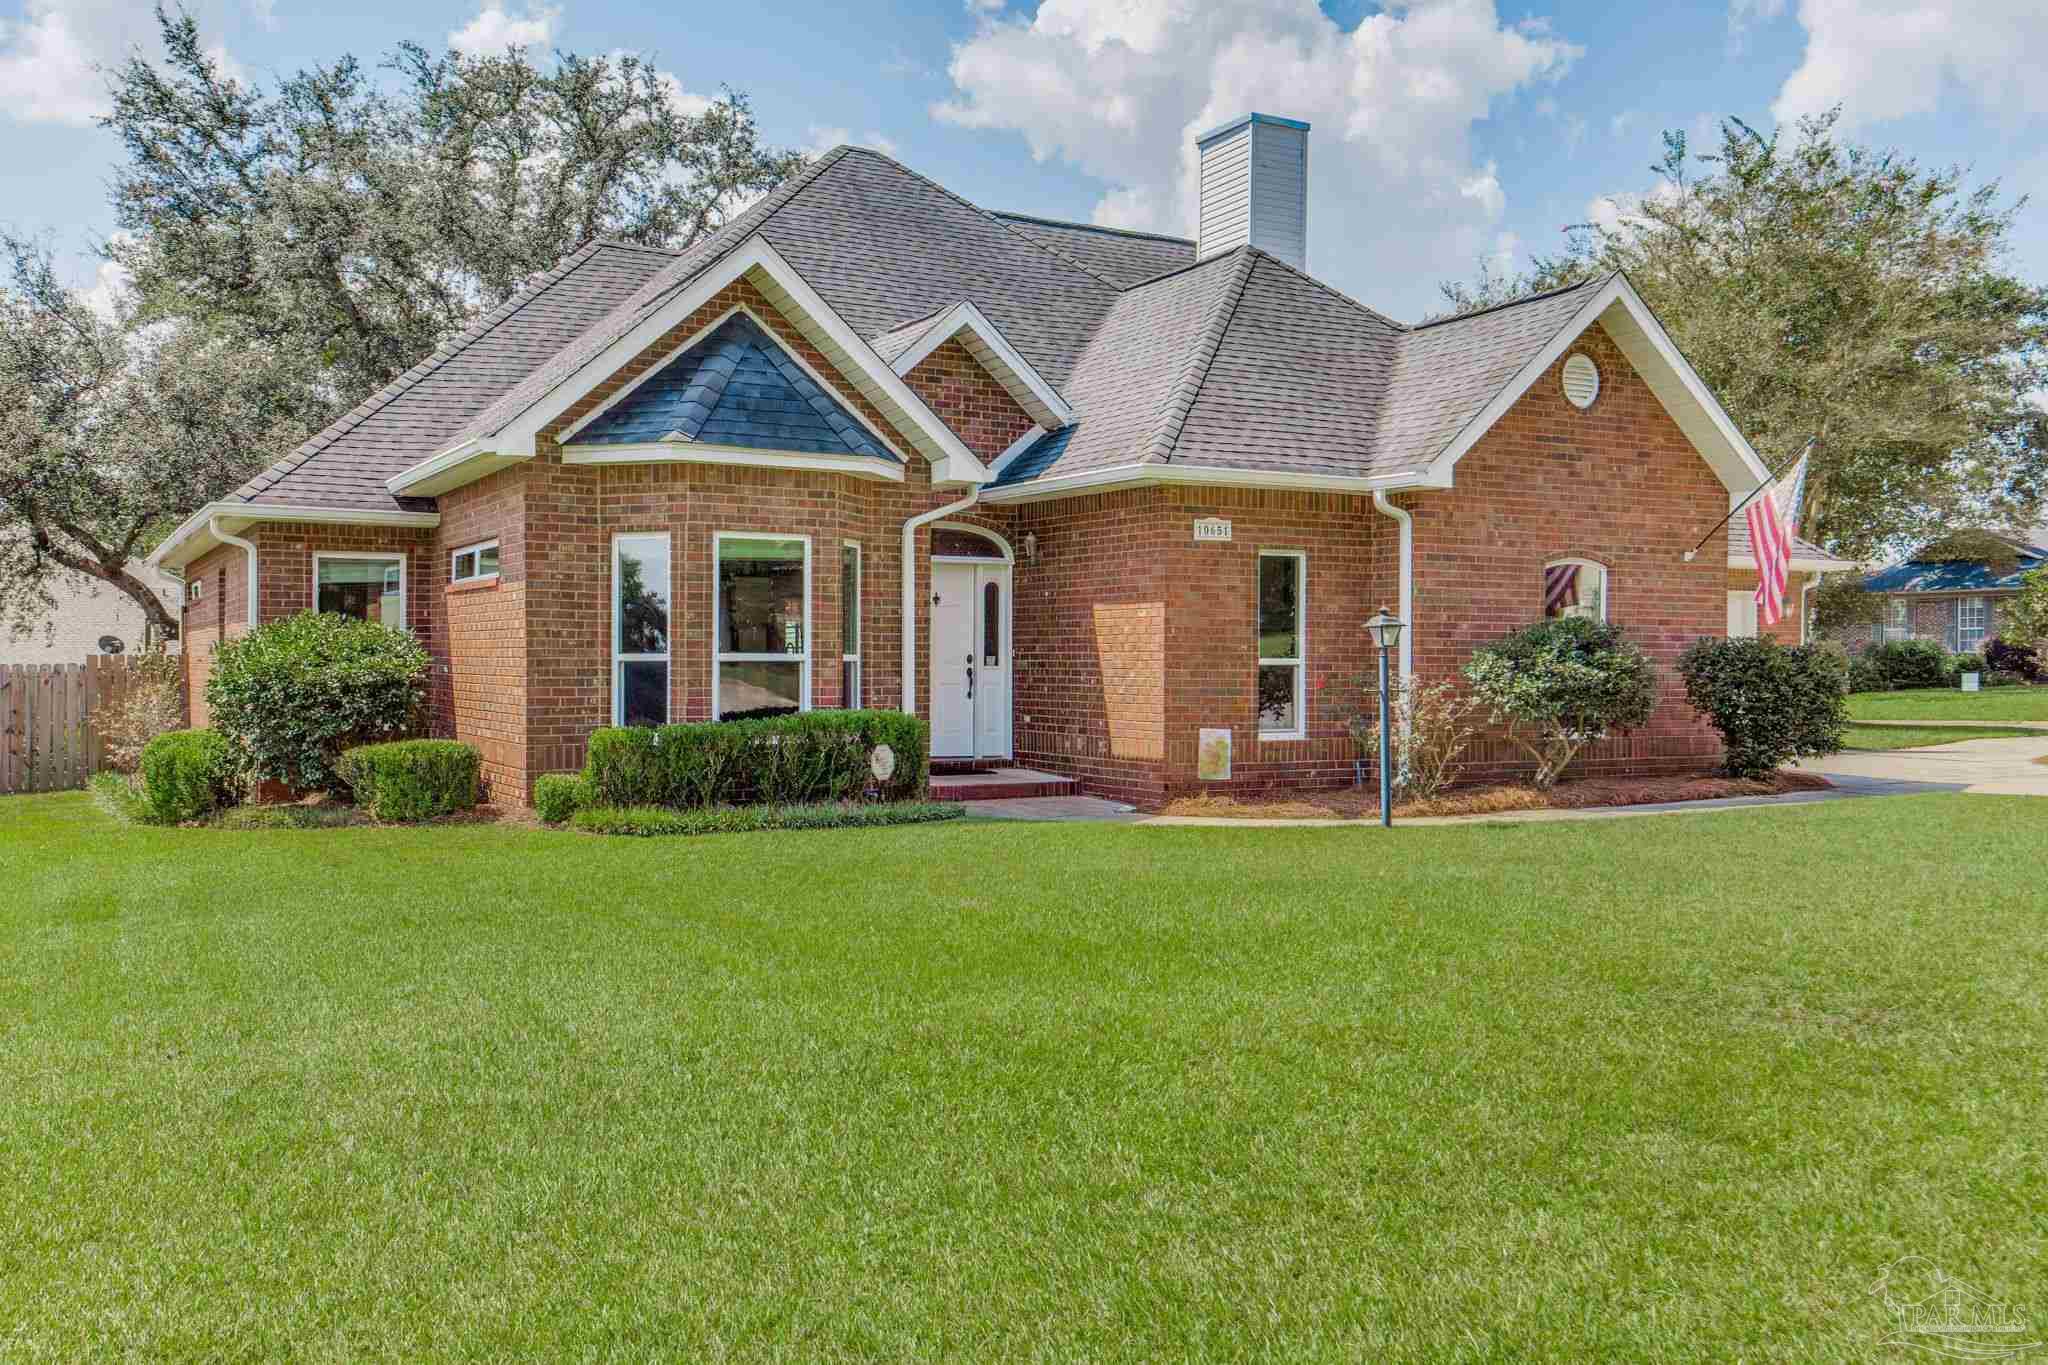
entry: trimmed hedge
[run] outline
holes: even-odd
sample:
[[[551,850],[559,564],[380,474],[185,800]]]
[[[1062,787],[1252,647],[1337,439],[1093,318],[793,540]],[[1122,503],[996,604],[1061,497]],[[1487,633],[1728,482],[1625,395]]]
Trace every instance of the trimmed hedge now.
[[[579,774],[545,774],[536,780],[534,790],[534,807],[540,819],[545,823],[558,824],[565,822],[588,803],[584,779]]]
[[[426,648],[407,631],[378,623],[307,611],[272,622],[218,645],[206,690],[212,721],[234,745],[239,763],[250,776],[279,782],[296,789],[344,792],[348,786],[337,770],[339,755],[349,749],[416,733],[426,698],[430,660]]]
[[[147,818],[156,823],[178,824],[205,817],[229,801],[232,749],[225,737],[210,728],[166,732],[151,739],[142,750],[140,767]]]
[[[1837,753],[1849,720],[1846,704],[1850,665],[1840,653],[1820,644],[1786,648],[1767,637],[1702,639],[1686,650],[1677,663],[1690,701],[1722,734],[1726,753],[1726,772],[1737,779],[1767,776],[1790,758]]]
[[[693,808],[747,804],[790,805],[855,799],[872,789],[882,801],[901,802],[922,795],[926,783],[929,729],[924,721],[902,712],[882,710],[824,710],[766,719],[601,729],[592,734],[583,778],[588,802],[605,807],[654,806]],[[895,769],[887,780],[877,780],[871,773],[870,756],[883,743],[895,752]]]
[[[886,804],[826,803],[822,804],[729,806],[683,809],[661,806],[596,806],[577,811],[570,820],[575,828],[589,833],[643,837],[697,835],[762,831],[890,826],[944,821],[962,817],[965,809],[957,803],[901,802]]]
[[[345,751],[336,766],[339,776],[354,792],[358,804],[380,822],[410,824],[470,808],[477,805],[481,759],[476,747],[453,740],[413,739],[359,746]]]
[[[1940,688],[1953,685],[1954,675],[1948,652],[1940,643],[1930,640],[1904,640],[1873,645],[1862,653],[1861,660],[1876,669],[1890,689],[1925,688]]]

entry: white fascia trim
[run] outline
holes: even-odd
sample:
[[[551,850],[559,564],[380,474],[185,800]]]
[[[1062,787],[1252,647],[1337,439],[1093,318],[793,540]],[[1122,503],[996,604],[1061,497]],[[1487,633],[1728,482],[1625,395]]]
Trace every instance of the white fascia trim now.
[[[901,482],[906,478],[902,466],[872,457],[773,451],[717,444],[675,441],[647,443],[623,443],[565,451],[562,458],[566,465],[597,465],[696,462],[773,469],[789,469],[841,473],[864,478]]]
[[[479,439],[501,454],[530,459],[536,452],[538,435],[590,391],[656,343],[669,330],[743,275],[758,269],[771,278],[799,308],[884,393],[901,408],[941,455],[927,460],[955,481],[982,483],[990,476],[973,454],[857,333],[850,327],[758,232],[686,285],[680,292],[497,432]]]
[[[1789,571],[1819,574],[1852,569],[1856,566],[1848,561],[1829,559],[1824,560],[1801,557],[1796,557],[1787,561]],[[1730,554],[1728,563],[1731,568],[1756,570],[1758,565],[1752,556]]]
[[[1020,455],[1048,433],[1048,428],[1035,423],[1032,427],[1014,441],[989,464],[988,468],[992,477],[998,477]]]
[[[1185,466],[1168,463],[1136,463],[1064,475],[1049,476],[985,493],[981,501],[992,504],[1024,503],[1087,492],[1150,484],[1194,484],[1215,486],[1351,493],[1449,487],[1448,478],[1438,482],[1425,471],[1402,471],[1382,476],[1360,477],[1274,471],[1259,471],[1210,466]]]
[[[530,458],[505,454],[487,448],[483,442],[472,439],[408,468],[387,480],[385,486],[393,496],[433,496],[473,482],[487,475]]]
[[[440,513],[396,510],[360,510],[224,501],[205,504],[171,533],[146,562],[152,568],[184,565],[211,544],[181,555],[173,553],[202,532],[212,535],[211,524],[217,519],[237,531],[258,523],[300,523],[356,525],[408,528],[434,528],[440,524]]]
[[[742,302],[730,308],[646,369],[595,409],[566,428],[555,440],[565,447],[582,430],[635,391],[676,359],[698,345],[711,333],[736,314],[744,314],[774,340],[775,330],[751,308]],[[900,459],[905,457],[888,438],[872,426],[859,411],[858,405],[796,352],[783,347],[784,352],[815,383],[844,408],[871,438]]]
[[[1769,478],[1769,469],[1729,417],[1724,408],[1672,342],[1669,335],[1623,275],[1616,273],[1553,337],[1460,432],[1453,442],[1430,463],[1430,472],[1442,481],[1431,486],[1450,487],[1453,467],[1609,307],[1619,303],[1642,330],[1656,352],[1708,416],[1731,453],[1751,473],[1752,484],[1739,488],[1711,458],[1708,462],[1734,496],[1746,495]]]
[[[1044,426],[1049,415],[1052,427],[1069,425],[1074,419],[1071,407],[972,301],[964,300],[938,317],[905,352],[898,356],[891,366],[899,376],[905,376],[944,343],[963,330],[971,331],[1013,374],[1042,412],[1031,413]]]

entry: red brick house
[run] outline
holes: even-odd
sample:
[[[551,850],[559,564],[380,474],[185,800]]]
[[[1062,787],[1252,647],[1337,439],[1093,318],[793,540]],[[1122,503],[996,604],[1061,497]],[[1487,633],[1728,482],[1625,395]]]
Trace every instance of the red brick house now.
[[[480,746],[496,799],[526,799],[538,774],[576,768],[594,726],[851,705],[913,708],[933,720],[936,757],[1014,760],[1147,805],[1188,790],[1349,783],[1355,755],[1343,724],[1370,659],[1360,623],[1384,602],[1410,621],[1399,667],[1426,678],[1453,673],[1475,647],[1552,610],[1607,616],[1667,668],[1654,723],[1588,756],[1591,771],[1678,770],[1710,763],[1719,749],[1667,671],[1688,642],[1728,630],[1732,564],[1721,516],[1766,475],[1763,464],[1622,276],[1416,327],[1394,322],[1306,273],[1306,125],[1254,114],[1203,137],[1199,237],[1191,241],[985,211],[874,151],[835,149],[686,253],[595,241],[232,496],[197,511],[157,553],[187,581],[186,654],[199,723],[212,644],[253,624],[312,606],[405,623],[432,649],[436,727]],[[1231,778],[1204,784],[1196,769],[1202,730],[1231,732]],[[1512,747],[1488,742],[1471,755],[1484,767],[1514,767]]]

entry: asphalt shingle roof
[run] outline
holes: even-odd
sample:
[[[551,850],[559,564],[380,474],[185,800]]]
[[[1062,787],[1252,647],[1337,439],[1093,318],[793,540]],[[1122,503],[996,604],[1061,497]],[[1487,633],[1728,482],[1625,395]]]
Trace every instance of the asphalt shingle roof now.
[[[752,318],[736,313],[694,346],[656,372],[573,436],[571,446],[646,443],[675,439],[760,449],[867,456],[895,461],[896,457],[874,439],[851,413],[825,391]]]
[[[1188,241],[987,212],[877,152],[842,147],[820,158],[703,242],[681,254],[595,242],[239,492],[249,501],[373,509],[407,506],[386,494],[384,480],[446,449],[502,429],[683,290],[702,272],[758,232],[884,358],[899,356],[943,309],[971,300],[1075,411],[1077,422],[1010,463],[999,486],[1140,463],[1362,476],[1419,468],[1439,453],[1580,309],[1604,280],[1421,326],[1404,327],[1268,255],[1246,247],[1195,264]],[[633,409],[636,421],[654,411],[652,395]]]
[[[1738,514],[1728,522],[1729,555],[1733,558],[1753,558],[1746,517]],[[1845,569],[1853,566],[1851,561],[1841,560],[1818,546],[1794,535],[1793,540],[1793,554],[1795,559],[1831,560]]]

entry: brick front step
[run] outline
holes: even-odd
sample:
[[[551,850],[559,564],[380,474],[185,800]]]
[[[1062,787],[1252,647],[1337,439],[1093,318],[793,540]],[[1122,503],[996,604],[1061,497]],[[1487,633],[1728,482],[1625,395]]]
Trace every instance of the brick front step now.
[[[1079,788],[1074,780],[1026,768],[1000,767],[988,772],[965,774],[934,774],[930,780],[930,798],[936,801],[967,801],[1075,795]]]

